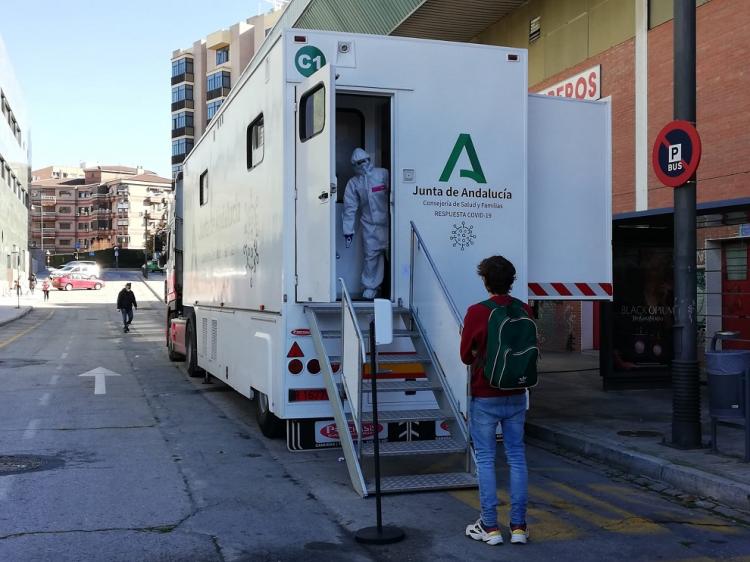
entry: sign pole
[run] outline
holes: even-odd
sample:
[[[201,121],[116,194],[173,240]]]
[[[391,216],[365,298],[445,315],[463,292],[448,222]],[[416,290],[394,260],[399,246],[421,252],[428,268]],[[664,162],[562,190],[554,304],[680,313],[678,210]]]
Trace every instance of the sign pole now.
[[[672,419],[672,445],[682,448],[699,448],[701,444],[699,372],[697,358],[697,332],[696,315],[697,311],[696,216],[696,176],[694,172],[687,183],[674,191],[674,357],[672,365],[673,408]],[[695,0],[674,0],[674,118],[696,124],[696,11]]]
[[[376,333],[376,322],[374,317],[369,326],[370,332],[369,340],[371,360],[370,365],[374,434],[373,444],[374,448],[374,460],[376,511],[376,526],[363,528],[355,532],[355,539],[358,543],[379,545],[392,544],[403,540],[405,536],[404,532],[399,528],[394,526],[383,526],[382,521],[381,488],[380,463],[379,440],[379,427],[377,397],[377,356]]]

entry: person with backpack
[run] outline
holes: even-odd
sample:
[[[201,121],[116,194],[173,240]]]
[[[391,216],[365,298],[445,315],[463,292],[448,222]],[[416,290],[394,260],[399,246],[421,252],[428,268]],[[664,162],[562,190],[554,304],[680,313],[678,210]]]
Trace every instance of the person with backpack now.
[[[44,279],[43,283],[42,284],[42,290],[44,297],[44,301],[50,300],[49,299],[50,284],[48,279]]]
[[[484,282],[489,298],[468,308],[461,337],[460,351],[462,361],[471,367],[471,397],[469,426],[475,452],[481,511],[481,516],[476,522],[467,526],[465,532],[467,537],[493,545],[503,544],[503,537],[498,524],[495,462],[497,424],[501,423],[506,460],[510,468],[510,540],[512,544],[526,544],[529,534],[526,519],[528,496],[528,482],[524,438],[524,428],[527,403],[527,388],[536,385],[536,363],[538,356],[536,326],[532,318],[532,311],[527,305],[509,295],[516,273],[513,263],[501,256],[493,256],[485,259],[478,265],[477,272]]]

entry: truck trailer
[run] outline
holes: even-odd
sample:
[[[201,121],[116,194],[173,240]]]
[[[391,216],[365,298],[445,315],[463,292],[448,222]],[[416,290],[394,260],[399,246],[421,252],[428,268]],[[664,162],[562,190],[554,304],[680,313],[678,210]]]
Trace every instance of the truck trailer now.
[[[256,403],[260,428],[267,437],[285,434],[289,450],[342,446],[354,488],[363,496],[368,494],[367,462],[375,438],[381,442],[381,455],[397,457],[393,475],[384,480],[383,490],[394,491],[475,485],[466,421],[469,398],[467,370],[457,354],[464,309],[487,296],[475,268],[484,257],[501,254],[514,263],[518,274],[511,294],[520,299],[612,299],[610,101],[584,102],[527,93],[527,51],[520,49],[402,38],[288,29],[267,38],[269,43],[245,70],[187,158],[177,179],[168,249],[166,337],[171,359],[185,358],[190,375],[219,379]],[[353,173],[350,157],[354,148],[363,148],[389,176],[389,238],[380,296],[393,302],[394,342],[379,351],[378,394],[381,424],[373,425],[366,340],[373,302],[363,298],[361,227],[348,247],[342,229],[345,189]],[[450,469],[413,468],[407,456],[432,459],[455,459]]]

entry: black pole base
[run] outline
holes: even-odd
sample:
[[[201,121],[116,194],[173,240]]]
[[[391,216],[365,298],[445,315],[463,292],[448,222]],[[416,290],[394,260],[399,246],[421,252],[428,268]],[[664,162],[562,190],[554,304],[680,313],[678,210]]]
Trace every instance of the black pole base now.
[[[379,530],[377,526],[372,526],[358,530],[355,534],[355,539],[358,543],[365,544],[382,545],[391,544],[399,542],[405,538],[405,534],[400,528],[393,526],[384,526]]]

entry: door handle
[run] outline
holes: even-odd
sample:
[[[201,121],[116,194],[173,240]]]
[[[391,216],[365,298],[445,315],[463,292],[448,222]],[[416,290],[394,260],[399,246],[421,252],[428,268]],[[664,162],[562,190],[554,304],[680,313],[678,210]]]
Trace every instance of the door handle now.
[[[323,191],[318,197],[321,202],[325,202],[329,197],[329,193],[327,191]]]

